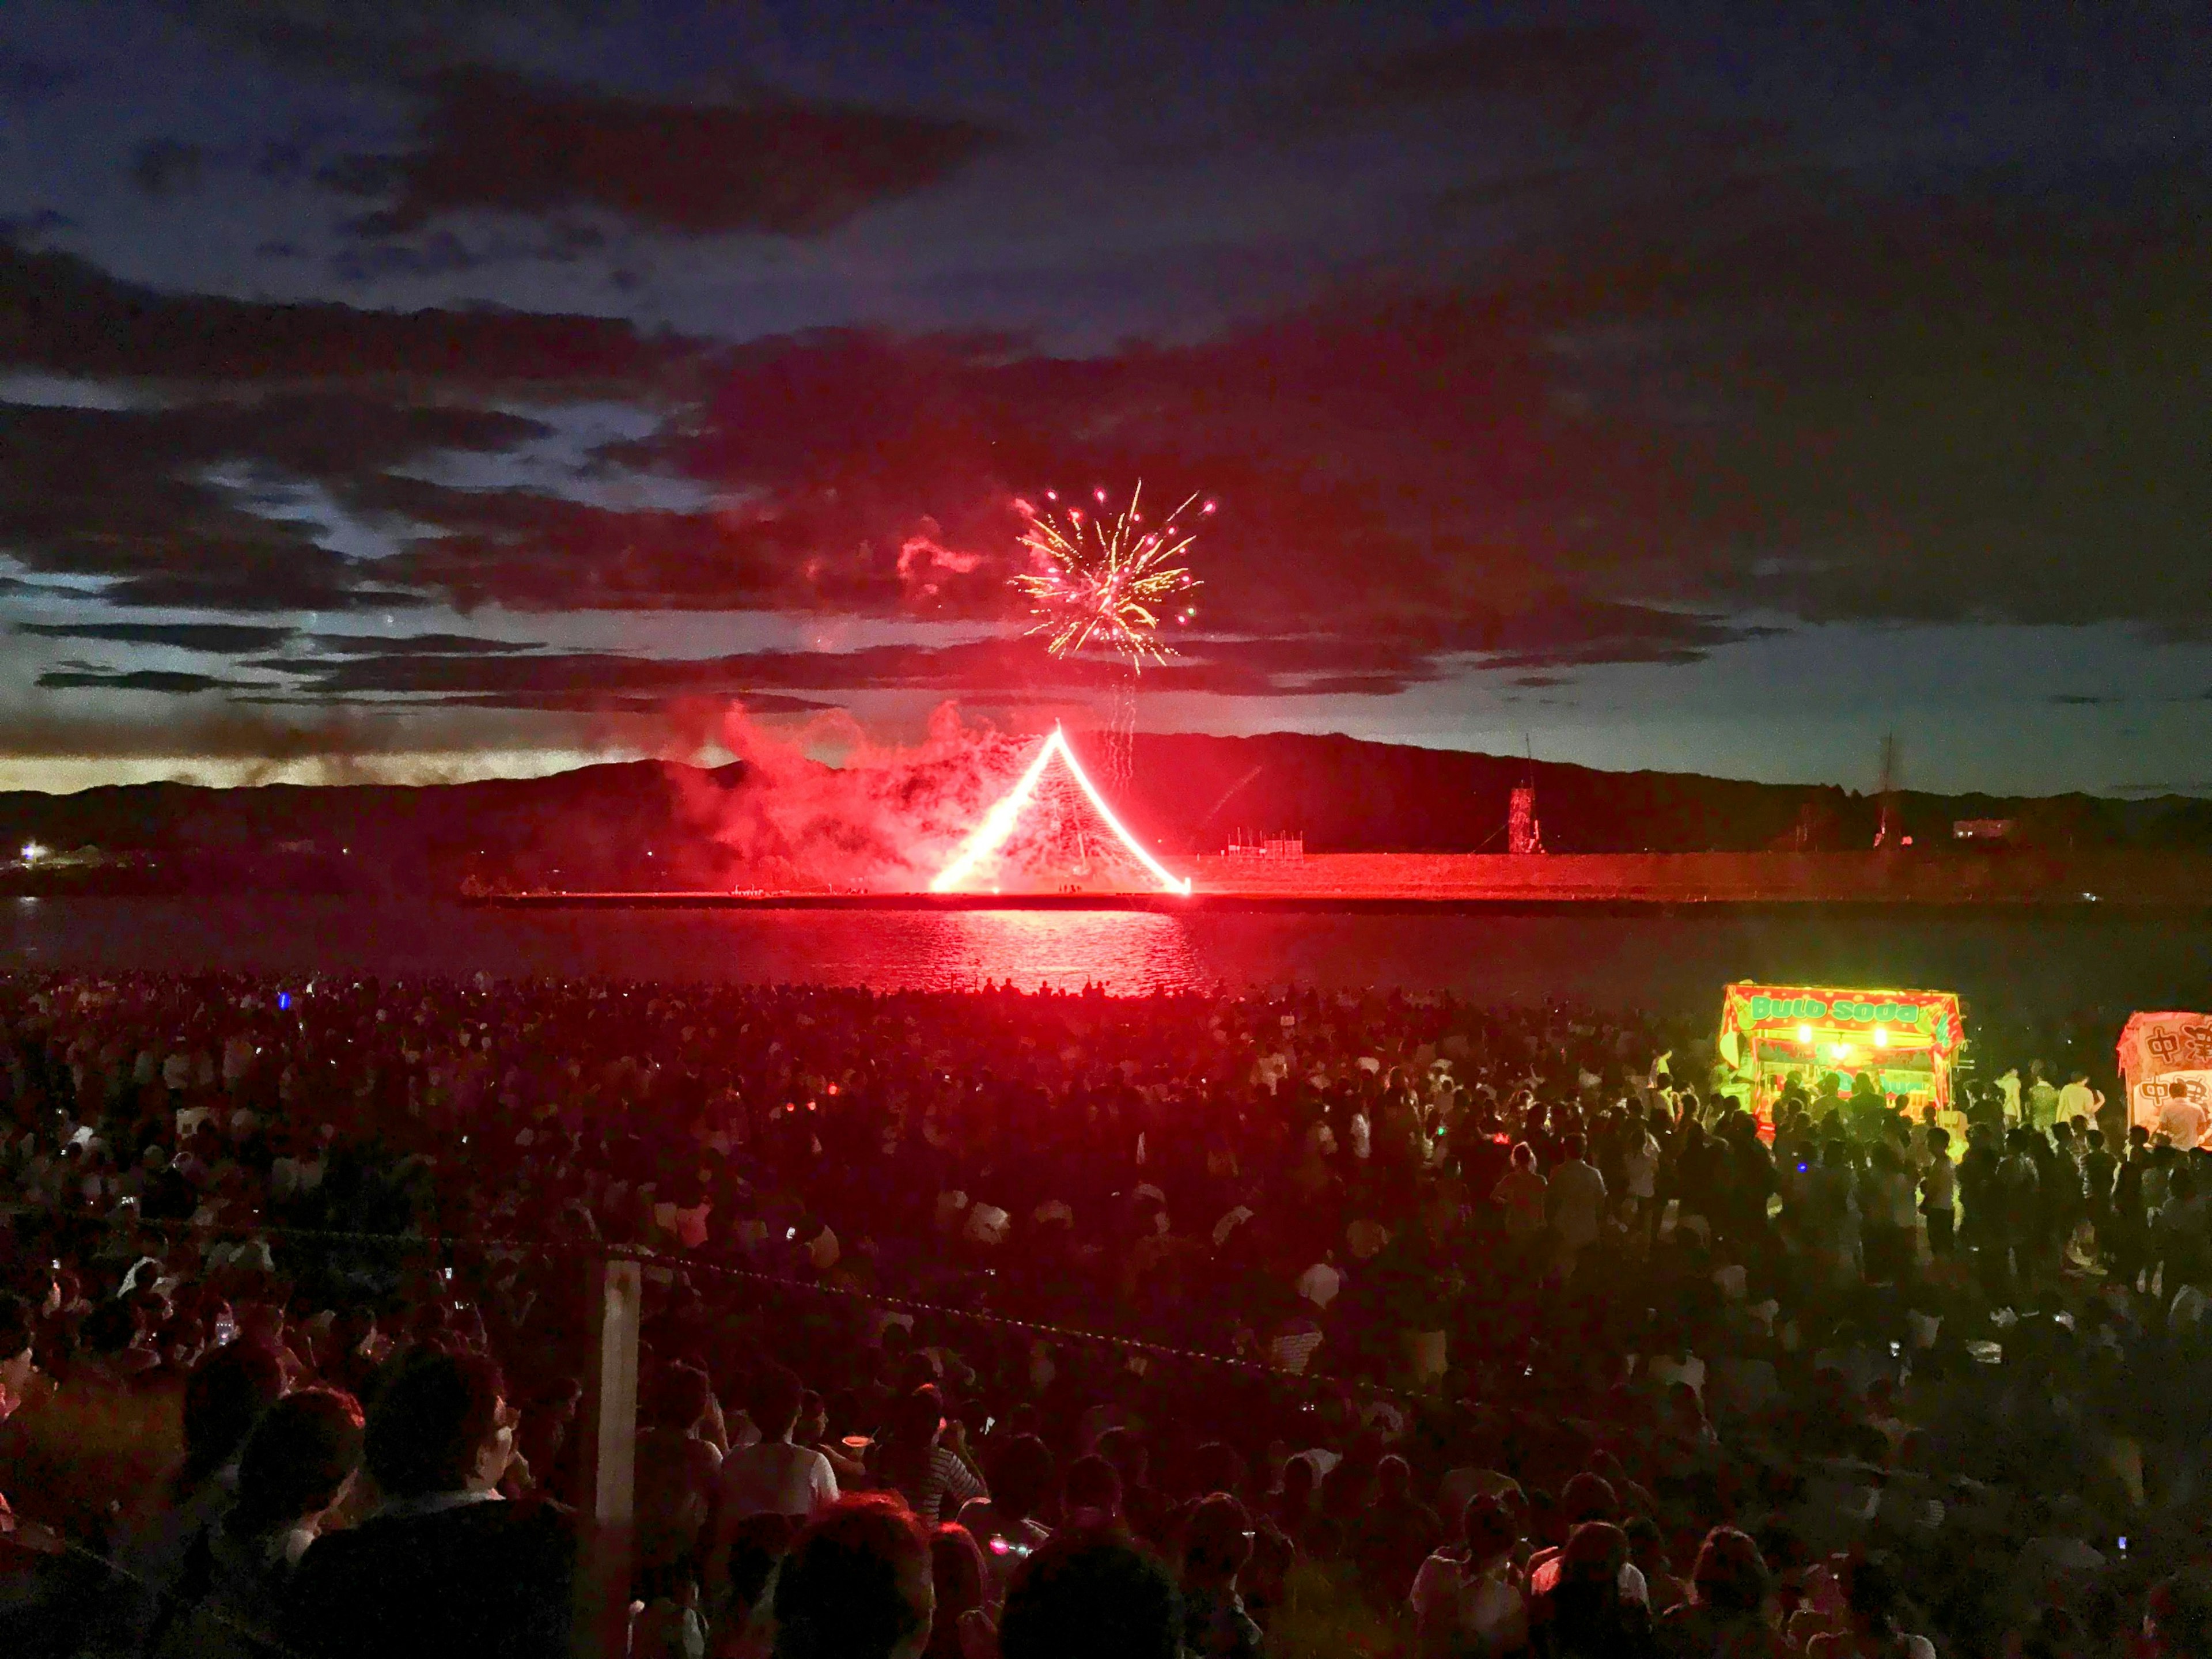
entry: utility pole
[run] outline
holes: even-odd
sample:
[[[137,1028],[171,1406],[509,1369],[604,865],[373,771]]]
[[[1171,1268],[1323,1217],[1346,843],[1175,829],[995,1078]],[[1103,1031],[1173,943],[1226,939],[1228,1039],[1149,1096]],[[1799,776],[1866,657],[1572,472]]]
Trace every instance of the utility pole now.
[[[1875,845],[1875,848],[1900,845],[1902,831],[1897,809],[1897,796],[1900,768],[1895,736],[1893,732],[1884,736],[1881,753],[1880,776],[1880,813]]]

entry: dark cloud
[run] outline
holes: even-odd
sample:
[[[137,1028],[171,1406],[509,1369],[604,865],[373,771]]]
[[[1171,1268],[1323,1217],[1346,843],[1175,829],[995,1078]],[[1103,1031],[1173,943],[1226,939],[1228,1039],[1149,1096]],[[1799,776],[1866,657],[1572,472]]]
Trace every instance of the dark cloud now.
[[[170,137],[142,143],[134,154],[131,176],[141,192],[158,201],[196,189],[200,183],[206,158],[204,150],[198,145]]]
[[[0,361],[77,374],[161,379],[265,380],[406,376],[445,387],[616,386],[636,392],[695,349],[680,342],[644,339],[631,325],[619,320],[484,309],[397,313],[364,311],[336,303],[277,303],[161,292],[119,281],[73,254],[30,252],[14,241],[0,241]]]
[[[31,570],[112,578],[101,596],[112,604],[204,608],[252,612],[420,605],[423,597],[317,543],[314,525],[266,514],[285,487],[319,483],[341,498],[355,479],[441,450],[498,447],[542,431],[535,422],[460,407],[387,403],[362,393],[270,392],[222,403],[122,410],[0,406],[0,544]],[[229,489],[212,480],[218,469],[246,487]]]
[[[270,649],[291,636],[289,628],[239,623],[20,623],[15,631],[33,636],[125,644],[163,646],[216,653],[238,653]]]
[[[40,688],[52,690],[101,690],[184,695],[240,688],[244,683],[197,673],[148,670],[108,671],[79,667],[43,672],[36,682]]]
[[[529,643],[494,640],[478,636],[434,632],[402,635],[370,635],[316,634],[307,636],[307,642],[325,654],[349,656],[470,655],[483,653],[526,653],[538,648]]]
[[[482,707],[589,708],[700,697],[744,700],[807,693],[827,698],[861,691],[912,691],[1018,700],[1103,693],[1125,684],[1123,669],[1108,662],[1054,662],[1020,639],[994,638],[948,646],[897,644],[836,652],[781,650],[688,659],[514,647],[508,644],[428,635],[390,639],[382,649],[333,659],[289,655],[249,659],[244,667],[289,677],[296,696],[349,702],[403,698]],[[1281,697],[1390,696],[1449,672],[1442,654],[1410,652],[1395,642],[1315,635],[1299,639],[1191,640],[1177,659],[1146,669],[1140,682],[1146,690]]]
[[[75,260],[0,248],[0,362],[196,380],[192,406],[122,412],[14,409],[0,415],[0,541],[34,571],[107,576],[106,599],[260,612],[449,602],[465,608],[755,610],[1008,621],[1022,496],[1143,480],[1157,504],[1201,486],[1223,504],[1200,545],[1198,629],[1245,640],[1199,648],[1162,684],[1271,695],[1387,694],[1467,660],[1532,678],[1602,662],[1684,663],[1751,633],[1730,612],[1833,618],[2132,620],[2179,637],[2212,625],[2201,575],[2212,481],[2198,451],[2212,421],[2212,186],[2187,171],[2100,184],[2093,198],[1993,179],[1963,194],[1875,192],[1785,156],[1762,173],[1729,171],[1758,136],[1712,131],[1713,171],[1671,188],[1655,167],[1559,236],[1395,289],[1376,282],[1195,343],[1062,360],[1019,338],[829,331],[713,349],[576,319],[365,312],[170,297],[117,283]],[[596,459],[682,477],[716,503],[707,511],[621,509],[516,488],[462,490],[394,472],[442,449],[490,453],[547,435],[541,426],[465,404],[537,376],[681,406],[660,433]],[[837,659],[810,668],[756,659],[608,669],[607,693],[1020,689],[1059,682],[1029,644],[1000,652]],[[566,696],[543,654],[514,650],[508,679],[469,679],[489,643],[448,649],[322,647],[377,664],[349,675],[304,665],[312,690],[492,698]],[[282,487],[312,482],[401,544],[395,557],[356,563],[206,480],[211,468]]]
[[[463,491],[392,476],[361,483],[357,505],[439,528],[379,570],[464,607],[753,609],[1006,619],[1019,559],[1018,497],[1047,488],[1146,479],[1155,512],[1200,483],[1224,503],[1201,544],[1200,627],[1255,635],[1240,657],[1267,690],[1304,673],[1339,690],[1381,690],[1425,677],[1450,653],[1508,653],[1512,661],[1685,660],[1741,634],[1694,607],[1646,605],[1590,592],[1587,573],[1664,545],[1680,520],[1666,478],[1630,434],[1556,410],[1531,330],[1495,307],[1462,297],[1370,302],[1308,314],[1204,346],[1074,363],[1044,358],[1009,342],[831,333],[757,342],[713,362],[704,406],[660,438],[609,452],[607,460],[686,472],[729,504],[708,512],[621,511],[519,489]],[[1310,663],[1302,640],[1325,633],[1338,644]]]
[[[870,206],[911,194],[944,179],[998,143],[1002,136],[966,119],[763,94],[742,104],[661,102],[544,84],[479,65],[447,71],[432,83],[422,149],[398,160],[401,182],[387,227],[406,230],[443,213],[482,208],[540,214],[582,206],[615,211],[644,225],[688,234],[750,231],[807,236],[830,230]],[[341,182],[357,190],[391,159],[365,157],[348,165]]]
[[[1997,181],[1967,198],[1869,200],[1840,194],[1780,217],[1702,226],[1629,264],[1613,264],[1607,307],[1672,341],[1627,367],[1689,386],[1718,418],[1680,446],[1698,542],[1711,552],[1686,583],[1812,617],[2000,618],[2045,623],[2122,619],[2184,629],[2212,612],[2202,577],[2212,489],[2200,436],[2212,423],[2212,174],[2159,173],[2072,201]],[[1778,546],[1803,553],[1763,576],[1760,556]]]
[[[1640,82],[1638,33],[1616,23],[1508,25],[1409,47],[1340,67],[1304,86],[1283,112],[1284,118],[1307,123],[1426,112],[1441,104],[1507,100],[1536,102],[1580,120],[1634,90]]]

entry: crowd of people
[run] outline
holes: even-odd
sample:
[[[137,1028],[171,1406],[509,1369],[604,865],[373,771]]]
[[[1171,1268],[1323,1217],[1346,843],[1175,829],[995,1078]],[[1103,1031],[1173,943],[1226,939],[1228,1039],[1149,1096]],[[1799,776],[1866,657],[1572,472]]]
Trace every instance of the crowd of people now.
[[[880,994],[817,988],[16,974],[0,986],[0,1650],[36,1656],[556,1654],[593,1603],[582,1490],[594,1262],[643,1261],[634,1525],[608,1627],[637,1656],[1572,1655],[2212,1655],[2202,1381],[2212,1348],[2212,1157],[2126,1124],[2098,1028],[1978,1032],[1952,1125],[1850,1077],[1808,1078],[1759,1122],[1731,1095],[1697,1025],[1571,1008],[1488,1009],[1407,994]]]

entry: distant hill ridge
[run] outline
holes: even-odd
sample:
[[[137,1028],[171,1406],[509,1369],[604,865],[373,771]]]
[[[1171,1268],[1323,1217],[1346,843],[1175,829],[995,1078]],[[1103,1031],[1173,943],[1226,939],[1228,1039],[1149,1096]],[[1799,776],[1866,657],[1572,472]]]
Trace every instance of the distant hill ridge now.
[[[157,782],[67,793],[0,793],[0,848],[33,842],[55,852],[98,849],[80,866],[9,872],[9,890],[179,890],[217,884],[337,890],[451,890],[465,879],[574,887],[714,887],[804,874],[748,866],[710,833],[718,814],[744,811],[757,786],[741,763],[711,769],[647,760],[592,765],[542,778],[432,785],[260,786],[230,789]],[[1108,791],[1133,830],[1170,854],[1219,851],[1234,832],[1302,831],[1310,852],[1502,851],[1510,789],[1533,781],[1545,844],[1553,852],[1752,851],[1787,845],[1841,850],[1869,847],[1880,817],[1877,799],[1835,787],[1773,785],[1661,772],[1612,773],[1578,766],[1326,736],[1279,734],[1241,738],[1145,733],[1135,738],[1128,783]],[[2052,847],[2212,849],[2212,802],[2182,796],[2126,801],[2080,795],[2033,799],[1906,793],[1897,800],[1902,830],[1929,850],[1948,845],[1957,819],[2014,819],[2022,842]]]

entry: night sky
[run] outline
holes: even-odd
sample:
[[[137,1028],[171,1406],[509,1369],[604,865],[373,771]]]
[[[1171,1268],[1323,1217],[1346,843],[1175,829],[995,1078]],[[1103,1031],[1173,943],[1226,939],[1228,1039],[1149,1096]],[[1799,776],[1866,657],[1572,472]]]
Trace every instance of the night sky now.
[[[1139,722],[1154,729],[1322,731],[1619,766],[1870,786],[1889,730],[1916,787],[2212,793],[2212,14],[2197,4],[1159,5],[866,7],[586,0],[5,0],[0,47],[0,785],[64,788],[126,779],[483,775],[696,747],[730,702],[835,749],[834,709],[896,741],[945,699],[1005,728],[1096,718],[1118,693],[1110,665],[1054,664],[1021,631],[1016,496],[1103,487],[1216,498],[1181,660],[1143,675]]]

